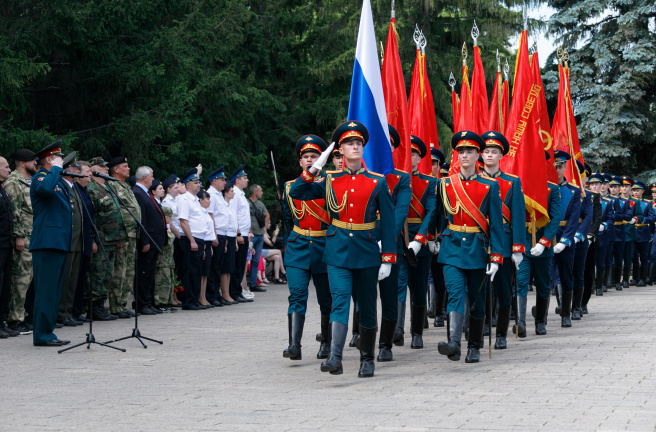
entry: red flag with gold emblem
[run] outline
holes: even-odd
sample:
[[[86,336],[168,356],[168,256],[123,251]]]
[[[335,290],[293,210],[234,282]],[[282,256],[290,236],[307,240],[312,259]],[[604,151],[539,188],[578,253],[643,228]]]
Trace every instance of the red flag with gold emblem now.
[[[397,130],[402,141],[393,152],[394,167],[407,172],[411,172],[410,127],[410,122],[407,103],[407,96],[399,54],[395,24],[395,18],[391,18],[384,55],[381,75],[388,122],[391,125]]]
[[[546,161],[547,171],[547,179],[552,182],[558,183],[558,177],[553,163],[554,159],[553,150],[553,140],[551,136],[551,129],[543,83],[541,75],[538,53],[536,51],[532,56],[531,65],[534,83],[542,88],[541,89],[537,104],[538,112],[538,125],[540,130],[540,134],[545,150],[549,153],[550,159]]]
[[[424,103],[425,121],[427,122],[428,140],[423,140],[427,148],[427,153],[420,163],[419,167],[419,171],[424,174],[430,175],[432,172],[432,165],[431,148],[439,148],[439,141],[437,129],[434,101],[431,88],[428,77],[426,63],[426,57],[422,50],[421,58],[423,71],[422,75],[425,81],[425,94]]]
[[[537,114],[538,97],[541,90],[540,86],[534,83],[529,61],[527,33],[525,29],[521,35],[519,48],[516,61],[514,86],[513,91],[513,100],[504,134],[510,143],[510,151],[501,159],[501,167],[502,171],[519,176],[521,178],[527,212],[531,220],[535,220],[537,229],[548,224],[548,194],[546,165],[542,163],[545,159],[544,149],[537,124]]]
[[[454,129],[454,134],[462,130],[473,131],[474,126],[472,117],[471,102],[471,92],[468,75],[468,68],[465,63],[463,66],[463,79],[462,83],[458,111],[458,130]],[[452,149],[452,157],[449,171],[449,175],[460,172],[457,152]]]

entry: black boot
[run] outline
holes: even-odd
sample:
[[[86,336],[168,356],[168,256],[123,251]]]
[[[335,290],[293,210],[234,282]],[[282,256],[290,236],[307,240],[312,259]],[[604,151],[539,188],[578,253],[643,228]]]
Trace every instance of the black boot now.
[[[572,325],[570,317],[572,301],[573,297],[573,291],[567,292],[563,291],[562,294],[561,311],[560,316],[561,314],[561,327],[571,327]]]
[[[442,293],[440,294],[436,294],[436,310],[435,314],[434,327],[444,327],[446,318],[445,307],[446,293]]]
[[[497,322],[496,329],[496,339],[494,347],[496,349],[506,349],[507,347],[506,337],[510,319],[510,308],[499,307],[498,312]]]
[[[388,320],[382,317],[381,322],[381,328],[379,340],[379,354],[376,361],[384,362],[388,362],[393,360],[392,348],[393,342],[394,333],[396,326],[396,320]]]
[[[613,270],[613,276],[615,288],[617,291],[621,291],[623,289],[621,284],[622,268],[620,267],[614,267]]]
[[[377,328],[365,328],[361,326],[359,327],[360,339],[360,366],[358,376],[362,378],[367,377],[373,377],[375,368],[374,355],[375,357],[375,345]]]
[[[459,361],[461,356],[461,339],[463,322],[464,318],[463,314],[456,312],[450,312],[448,315],[448,328],[449,342],[438,342],[438,352],[442,355],[446,355],[451,361]]]
[[[331,335],[330,316],[321,314],[321,333],[322,337],[320,346],[319,350],[317,354],[317,359],[327,359],[330,351]]]
[[[624,266],[623,270],[622,279],[622,288],[629,288],[630,285],[629,282],[630,267],[628,266]]]
[[[604,289],[603,288],[603,284],[605,273],[605,271],[598,271],[595,278],[595,292],[596,296],[603,296]]]
[[[350,342],[349,343],[349,347],[357,347],[357,343],[358,343],[357,339],[359,338],[359,315],[356,308],[354,308],[354,311],[352,319],[352,338]]]
[[[582,310],[581,306],[583,293],[583,287],[574,287],[573,291],[572,302],[572,313],[571,320],[581,320],[582,316]]]
[[[640,278],[640,267],[636,265],[632,265],[632,277],[629,282],[631,287],[632,286],[636,286]]]
[[[536,335],[546,335],[546,317],[548,310],[549,298],[542,298],[537,295],[536,302],[535,331]]]
[[[320,368],[322,372],[329,372],[334,375],[343,374],[342,359],[342,353],[348,331],[348,326],[345,324],[337,322],[331,322],[331,335],[332,337],[330,347],[330,353],[327,360],[321,363],[321,367]]]
[[[612,267],[610,267],[606,269],[604,273],[604,277],[602,287],[602,291],[605,293],[608,289],[613,287],[612,271]]]
[[[647,285],[646,281],[648,276],[648,267],[646,266],[641,266],[640,269],[640,278],[636,286],[639,287],[646,287]]]
[[[294,312],[288,315],[289,339],[289,347],[283,351],[283,357],[293,360],[302,360],[301,345],[301,341],[305,319],[305,315],[297,312]]]
[[[427,305],[428,305],[426,314],[428,318],[435,318],[436,312],[436,303],[435,284],[431,282],[428,286],[428,301]]]
[[[405,318],[406,305],[405,302],[398,301],[397,306],[397,318],[396,327],[393,340],[394,345],[399,346],[404,346],[404,333],[403,329]]]
[[[411,335],[412,333],[411,349],[423,349],[423,327],[426,311],[426,307],[417,306],[413,304],[411,306]]]
[[[465,361],[467,363],[475,363],[479,362],[480,358],[480,349],[483,345],[483,337],[484,319],[477,319],[470,316],[470,326],[469,333],[468,350],[467,355]]]
[[[512,298],[511,305],[511,309],[510,320],[512,321],[516,320],[517,316],[517,298],[516,296]]]
[[[518,310],[517,324],[513,326],[513,332],[520,338],[526,338],[526,325],[525,320],[527,300],[527,296],[517,296]]]
[[[650,263],[648,267],[648,276],[646,282],[648,286],[653,286],[656,276],[656,263]]]

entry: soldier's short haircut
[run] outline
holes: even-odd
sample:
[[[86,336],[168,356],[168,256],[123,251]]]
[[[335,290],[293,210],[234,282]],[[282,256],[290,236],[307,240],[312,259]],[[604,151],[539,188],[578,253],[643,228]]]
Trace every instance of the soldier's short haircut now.
[[[137,181],[141,180],[145,177],[153,173],[153,171],[150,167],[146,166],[143,166],[138,168],[135,174],[135,178]]]
[[[254,185],[249,186],[249,191],[250,195],[254,194],[258,189],[261,186],[257,184],[252,184]]]

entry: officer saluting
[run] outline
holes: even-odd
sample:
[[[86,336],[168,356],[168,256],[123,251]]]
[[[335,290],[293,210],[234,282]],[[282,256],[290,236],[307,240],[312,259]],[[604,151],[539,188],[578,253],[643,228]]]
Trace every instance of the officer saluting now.
[[[367,171],[362,165],[363,146],[368,142],[369,135],[365,125],[356,121],[347,121],[335,130],[332,143],[310,168],[306,169],[290,188],[289,194],[292,198],[306,201],[325,198],[332,218],[331,225],[327,230],[326,248],[323,259],[328,266],[328,274],[333,302],[331,316],[331,330],[332,338],[329,357],[321,366],[321,370],[333,374],[342,374],[342,352],[347,333],[351,292],[355,290],[360,319],[360,342],[361,362],[358,377],[371,377],[374,373],[374,353],[376,333],[376,282],[390,275],[392,263],[396,262],[396,250],[394,230],[394,212],[391,198],[385,179],[382,175]],[[321,171],[333,149],[336,142],[344,159],[343,171],[328,171],[324,180],[315,183],[315,178]],[[378,245],[377,212],[380,212],[381,249]]]
[[[30,248],[33,256],[33,269],[35,293],[33,331],[33,342],[35,346],[64,346],[70,342],[59,340],[53,332],[55,325],[65,271],[67,255],[71,248],[71,235],[72,217],[70,205],[70,189],[64,182],[61,176],[63,162],[61,148],[62,141],[58,140],[37,153],[41,167],[33,177],[30,190],[34,219]]]
[[[468,296],[470,307],[470,327],[468,349],[466,363],[473,363],[479,361],[483,338],[485,281],[487,273],[492,281],[503,259],[503,227],[502,204],[499,186],[496,180],[482,177],[476,174],[476,165],[479,153],[485,149],[486,143],[476,134],[469,131],[461,131],[452,136],[451,145],[458,153],[460,172],[452,175],[441,180],[436,212],[439,218],[447,217],[448,225],[441,234],[442,240],[438,261],[444,265],[444,275],[449,297],[447,310],[449,342],[439,342],[438,352],[453,361],[460,360],[461,353],[460,344],[465,308],[465,292]],[[441,226],[443,221],[438,220],[437,225]]]
[[[307,307],[309,281],[311,277],[316,290],[321,316],[321,343],[317,358],[324,359],[328,357],[331,341],[330,314],[332,302],[326,265],[323,261],[326,239],[326,231],[331,222],[331,217],[326,209],[325,198],[304,201],[292,199],[288,193],[294,181],[288,181],[285,185],[282,203],[285,226],[290,234],[286,242],[285,265],[290,293],[288,313],[289,347],[283,351],[283,357],[301,361],[301,341]],[[296,142],[296,153],[299,158],[299,164],[303,171],[310,167],[327,148],[326,143],[317,135],[305,135]]]

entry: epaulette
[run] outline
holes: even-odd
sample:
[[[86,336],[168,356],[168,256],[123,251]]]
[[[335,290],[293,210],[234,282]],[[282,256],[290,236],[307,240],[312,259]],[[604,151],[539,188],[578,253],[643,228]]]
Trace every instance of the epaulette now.
[[[340,170],[329,170],[324,172],[327,174],[337,174],[343,172]]]
[[[382,177],[380,178],[384,177],[383,175],[375,172],[369,171],[367,171],[368,173],[378,177]]]
[[[567,184],[578,189],[579,187],[579,186],[573,183],[569,182],[567,182]]]
[[[402,170],[395,168],[396,171],[406,174],[410,174],[409,173],[403,170]]]
[[[285,185],[292,183],[296,181],[294,180],[290,180],[284,183],[287,184]]]
[[[504,172],[504,174],[510,177],[515,178],[519,178],[519,176]]]
[[[549,181],[547,181],[547,183],[552,185],[555,186],[559,187],[559,184]]]

